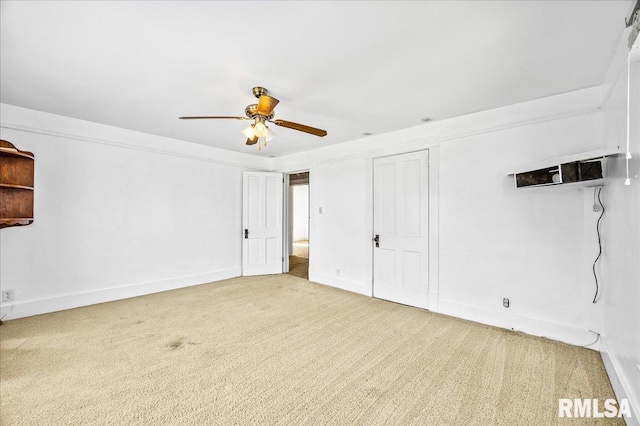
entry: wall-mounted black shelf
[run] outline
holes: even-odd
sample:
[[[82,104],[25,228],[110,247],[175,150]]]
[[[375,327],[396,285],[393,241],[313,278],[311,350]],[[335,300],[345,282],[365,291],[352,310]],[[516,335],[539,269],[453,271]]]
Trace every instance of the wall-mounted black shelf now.
[[[514,176],[515,188],[554,186],[569,186],[573,187],[580,186],[584,187],[601,186],[603,182],[604,158],[622,153],[618,149],[606,148],[602,149],[554,158],[524,165],[506,174]]]

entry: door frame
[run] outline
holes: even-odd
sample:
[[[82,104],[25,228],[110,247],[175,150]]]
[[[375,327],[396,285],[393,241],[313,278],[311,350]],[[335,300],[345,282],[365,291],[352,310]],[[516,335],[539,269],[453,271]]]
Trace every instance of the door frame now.
[[[433,144],[429,143],[425,144],[424,140],[415,142],[421,144],[414,149],[399,152],[391,151],[365,157],[365,209],[368,213],[365,218],[365,228],[371,231],[367,238],[371,249],[366,251],[367,263],[370,267],[366,279],[369,284],[367,295],[373,297],[374,255],[374,249],[373,238],[375,234],[374,223],[374,159],[406,154],[419,151],[428,151],[428,174],[429,178],[428,187],[428,229],[429,233],[428,242],[429,251],[428,260],[428,310],[438,312],[439,290],[439,148],[436,137]]]
[[[290,181],[290,173],[283,173],[283,188],[283,237],[282,241],[283,245],[283,274],[288,274],[290,266],[289,264],[290,248],[289,242],[290,230],[289,228],[291,220],[290,218],[291,212]]]
[[[311,208],[312,204],[312,194],[311,187],[312,174],[310,169],[302,169],[302,170],[283,172],[284,179],[283,182],[283,253],[284,260],[283,265],[283,273],[285,274],[289,272],[289,257],[291,253],[289,244],[290,230],[293,220],[293,209],[292,200],[290,196],[290,175],[307,172],[309,173],[308,192],[308,230],[309,252],[309,258],[308,269],[310,274],[311,268],[311,252],[312,230],[312,217],[313,217]]]

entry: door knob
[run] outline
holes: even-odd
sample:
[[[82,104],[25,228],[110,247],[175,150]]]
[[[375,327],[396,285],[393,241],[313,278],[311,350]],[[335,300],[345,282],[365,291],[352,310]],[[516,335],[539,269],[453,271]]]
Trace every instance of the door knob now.
[[[380,237],[379,239],[379,234],[376,234],[374,238],[373,239],[373,240],[375,243],[376,248],[379,248],[379,243]]]

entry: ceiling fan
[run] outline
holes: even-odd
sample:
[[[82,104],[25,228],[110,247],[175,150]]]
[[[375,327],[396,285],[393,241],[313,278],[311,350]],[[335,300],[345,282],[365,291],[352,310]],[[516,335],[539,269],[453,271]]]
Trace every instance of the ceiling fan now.
[[[266,123],[272,123],[278,126],[300,131],[322,137],[328,135],[325,130],[320,129],[301,124],[279,119],[274,119],[275,114],[274,110],[279,100],[268,95],[268,91],[263,87],[254,87],[252,91],[255,97],[258,98],[258,103],[248,105],[245,109],[245,116],[189,116],[179,117],[179,119],[232,119],[254,121],[241,132],[247,137],[246,145],[252,145],[257,144],[260,151],[274,136],[273,132],[267,127]]]

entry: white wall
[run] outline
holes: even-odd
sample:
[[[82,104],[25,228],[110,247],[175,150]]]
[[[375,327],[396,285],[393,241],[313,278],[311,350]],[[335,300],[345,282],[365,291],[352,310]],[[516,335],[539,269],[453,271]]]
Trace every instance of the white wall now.
[[[605,275],[603,294],[604,313],[603,358],[618,398],[626,397],[631,401],[635,412],[634,420],[628,420],[628,424],[637,424],[640,411],[640,181],[638,177],[640,173],[640,48],[636,48],[632,61],[630,109],[630,151],[633,157],[629,162],[631,185],[625,187],[626,161],[624,156],[617,157],[611,162],[606,176],[603,194],[606,211],[602,224],[603,244],[603,268]],[[619,61],[614,63],[611,72],[614,76],[609,86],[611,92],[606,102],[604,123],[605,139],[608,146],[619,146],[626,151],[627,86],[626,45]]]
[[[439,179],[439,185],[431,188],[431,196],[438,195],[439,203],[431,202],[431,221],[439,215],[439,223],[432,224],[437,243],[430,243],[431,256],[430,293],[430,305],[435,311],[583,345],[594,342],[596,335],[588,330],[601,330],[601,306],[591,304],[594,283],[589,279],[590,262],[585,249],[594,239],[585,235],[585,210],[592,207],[584,201],[593,193],[575,189],[562,191],[534,190],[516,190],[507,171],[528,162],[600,148],[602,144],[601,88],[594,88],[372,137],[341,145],[275,159],[271,168],[282,171],[310,169],[313,179],[311,194],[311,230],[314,249],[310,264],[310,280],[370,295],[372,284],[372,158],[429,148],[430,154],[430,177]],[[511,309],[502,308],[502,297],[511,298]]]
[[[365,161],[360,158],[315,164],[310,172],[312,178],[310,188],[311,208],[311,244],[309,272],[311,281],[332,285],[352,291],[371,295],[370,289],[366,284],[368,257],[370,253],[370,238],[366,225],[366,220],[369,214],[365,208],[365,192],[361,190],[365,185]],[[322,207],[322,215],[318,212]]]
[[[309,185],[296,185],[292,187],[293,201],[293,231],[292,235],[293,241],[308,240],[309,236],[308,232],[309,226],[309,203]]]
[[[3,289],[15,289],[16,303],[2,303],[2,314],[8,319],[208,282],[241,275],[241,248],[242,170],[249,168],[264,168],[261,158],[240,155],[193,144],[1,104],[2,112],[1,137],[13,143],[20,149],[35,153],[35,222],[30,226],[7,228],[0,231],[0,284]]]
[[[582,280],[582,271],[589,267],[583,256],[584,239],[583,225],[585,209],[581,190],[574,189],[559,191],[548,188],[515,190],[512,176],[506,177],[503,173],[515,165],[527,163],[529,159],[552,157],[599,148],[599,112],[457,139],[442,145],[440,151],[440,307],[457,315],[471,318],[501,316],[496,323],[522,329],[531,318],[577,329],[590,328],[584,325],[590,311],[597,308],[591,306],[592,284]],[[583,333],[576,333],[576,343],[587,344],[594,340]],[[511,306],[508,310],[502,307],[502,297],[510,298]]]

